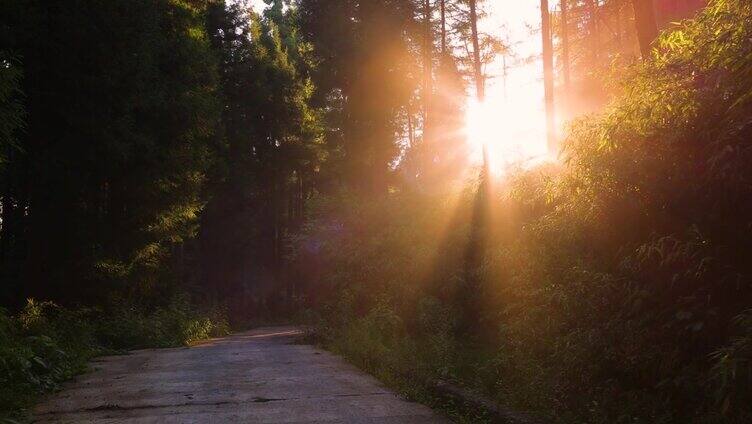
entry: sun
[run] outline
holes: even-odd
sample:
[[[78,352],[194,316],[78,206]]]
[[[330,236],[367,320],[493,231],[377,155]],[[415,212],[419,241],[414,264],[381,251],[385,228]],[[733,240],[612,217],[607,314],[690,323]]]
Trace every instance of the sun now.
[[[530,112],[530,108],[518,107],[497,98],[491,98],[482,103],[472,99],[466,108],[465,121],[467,140],[471,148],[471,158],[473,162],[480,163],[483,159],[483,149],[487,149],[489,164],[492,171],[498,174],[503,173],[512,166],[535,162],[548,157],[548,149],[545,136],[545,118]]]

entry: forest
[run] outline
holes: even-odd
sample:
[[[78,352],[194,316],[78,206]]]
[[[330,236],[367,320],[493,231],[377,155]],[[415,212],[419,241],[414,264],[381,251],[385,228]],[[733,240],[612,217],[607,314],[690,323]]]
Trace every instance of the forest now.
[[[752,3],[744,0],[7,0],[0,2],[0,422],[24,422],[34,402],[84,370],[92,357],[140,348],[182,346],[265,322],[294,322],[307,327],[313,340],[413,399],[427,399],[424,381],[445,380],[551,423],[750,423],[752,414]],[[480,412],[450,411],[458,422],[485,422]]]

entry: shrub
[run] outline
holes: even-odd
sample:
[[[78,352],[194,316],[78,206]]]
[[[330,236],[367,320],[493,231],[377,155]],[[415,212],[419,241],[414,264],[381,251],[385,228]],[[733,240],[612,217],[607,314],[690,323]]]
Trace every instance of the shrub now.
[[[121,350],[138,348],[178,346],[214,336],[226,335],[229,331],[227,323],[221,310],[213,311],[209,314],[200,314],[194,311],[186,297],[177,297],[164,307],[151,311],[132,306],[119,306],[111,308],[107,313],[89,309],[69,310],[48,302],[38,302],[30,299],[22,310],[15,316],[9,315],[7,311],[0,309],[0,419],[22,417],[25,410],[40,394],[58,389],[60,383],[85,370],[87,361],[97,355]]]

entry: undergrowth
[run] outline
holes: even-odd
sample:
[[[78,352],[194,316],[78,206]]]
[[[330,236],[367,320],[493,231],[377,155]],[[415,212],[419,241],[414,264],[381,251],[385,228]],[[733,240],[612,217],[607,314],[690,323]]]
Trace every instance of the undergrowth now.
[[[30,299],[18,314],[10,315],[7,311],[0,309],[0,422],[11,422],[27,419],[28,409],[41,395],[58,389],[61,383],[86,370],[88,360],[98,355],[119,353],[130,349],[178,346],[215,336],[228,334],[229,330],[224,314],[220,311],[204,314],[196,313],[186,298],[178,296],[165,306],[150,310],[136,306],[115,306],[107,310],[89,309],[70,310],[49,302],[39,302]]]

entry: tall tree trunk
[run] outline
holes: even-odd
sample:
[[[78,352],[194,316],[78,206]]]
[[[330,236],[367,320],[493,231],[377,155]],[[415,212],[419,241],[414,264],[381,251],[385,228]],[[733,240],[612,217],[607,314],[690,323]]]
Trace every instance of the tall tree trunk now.
[[[589,20],[588,25],[589,29],[590,45],[591,52],[594,63],[593,65],[597,64],[599,60],[600,46],[600,37],[597,14],[598,12],[598,5],[596,4],[596,0],[587,0],[587,7]]]
[[[477,23],[478,18],[477,13],[477,7],[476,0],[470,0],[470,14],[473,51],[473,57],[474,75],[477,93],[477,100],[482,103],[485,99],[485,82],[482,73],[482,67],[480,53],[480,47]]]
[[[621,54],[623,50],[623,46],[622,39],[623,35],[622,22],[623,17],[622,10],[622,5],[620,2],[617,7],[615,26],[616,38],[615,38],[617,49],[619,54]]]
[[[429,117],[432,94],[433,89],[432,84],[432,76],[433,72],[432,65],[433,60],[432,55],[433,41],[431,25],[431,9],[430,0],[424,0],[424,41],[423,45],[424,67],[424,106],[423,114],[424,142],[428,142],[430,131]]]
[[[652,0],[633,0],[633,4],[635,19],[636,30],[641,52],[642,58],[646,59],[650,56],[653,42],[657,37],[659,33],[656,21]]]
[[[274,279],[275,291],[281,289],[279,285],[283,284],[281,256],[282,222],[282,204],[282,176],[279,169],[280,165],[278,148],[274,147],[273,155],[272,188],[271,198],[272,204],[272,224],[273,228],[272,253],[271,263],[272,269],[272,274]],[[285,299],[289,300],[286,295]]]
[[[485,252],[485,245],[487,229],[488,205],[486,201],[488,197],[489,177],[489,166],[488,147],[483,145],[483,164],[479,177],[479,185],[476,194],[470,227],[469,241],[465,253],[465,268],[464,272],[465,286],[460,295],[461,315],[459,329],[463,334],[478,334],[480,325],[479,305],[483,286],[482,274],[480,268]],[[477,25],[478,16],[476,0],[470,0],[470,15],[472,36],[474,77],[477,91],[477,101],[481,104],[485,99],[485,83],[482,71],[479,36]]]
[[[549,150],[555,152],[557,147],[555,129],[554,100],[554,90],[553,47],[551,28],[551,24],[548,0],[541,0],[541,12],[542,24],[541,28],[542,38],[542,51],[544,78],[545,103],[547,139]]]
[[[561,32],[562,54],[562,67],[564,82],[565,93],[569,94],[570,84],[570,62],[569,51],[570,47],[569,42],[569,9],[568,0],[560,0],[561,14]]]

